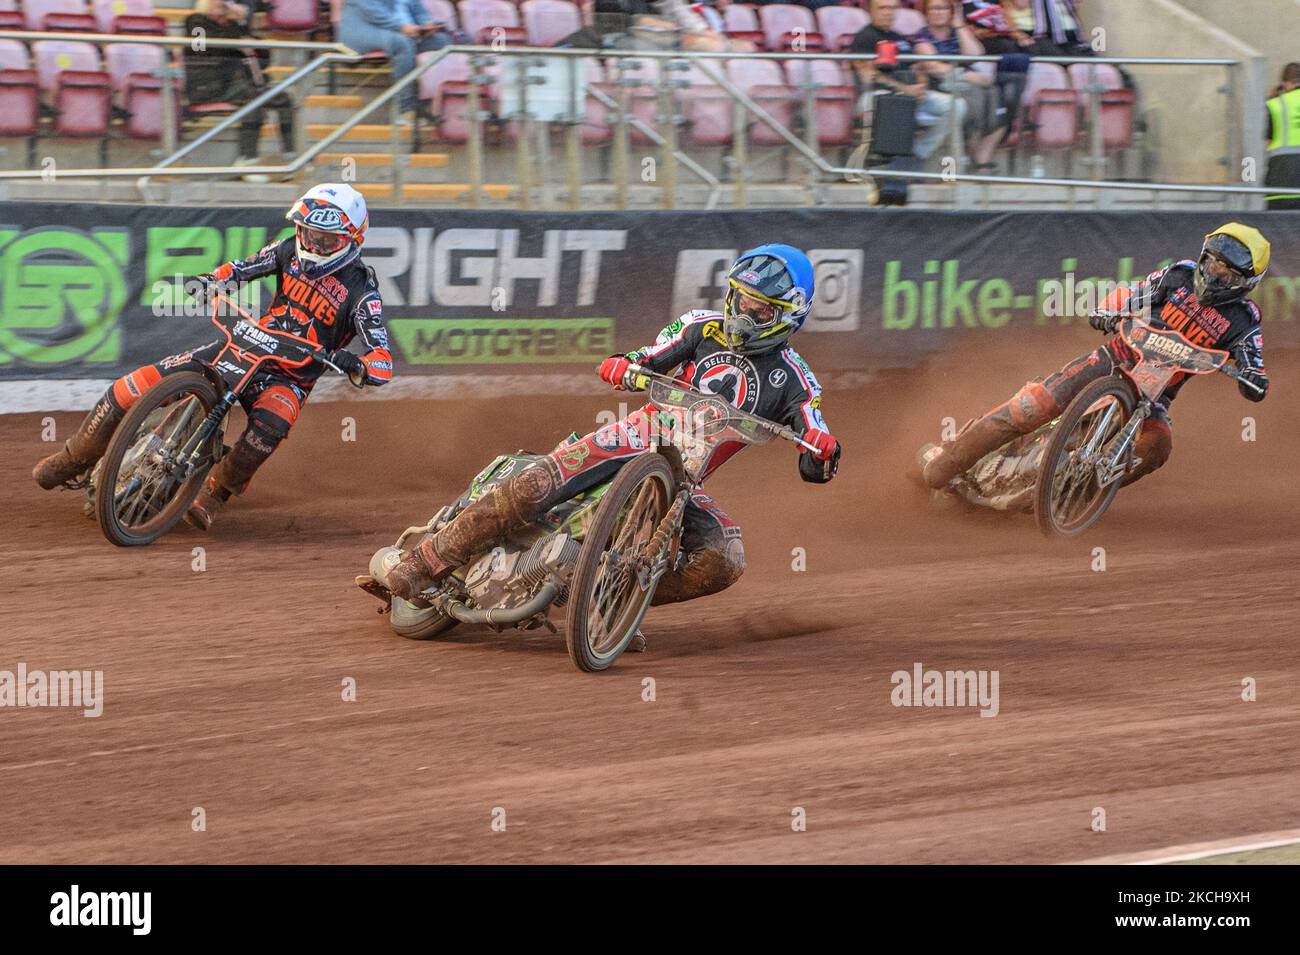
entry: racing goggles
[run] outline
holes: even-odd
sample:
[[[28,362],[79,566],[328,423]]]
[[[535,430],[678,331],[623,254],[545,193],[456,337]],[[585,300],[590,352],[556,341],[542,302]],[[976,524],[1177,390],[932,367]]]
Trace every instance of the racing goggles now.
[[[327,232],[298,223],[296,227],[297,240],[303,249],[315,255],[328,256],[341,251],[351,241],[348,234]]]
[[[763,296],[731,279],[726,302],[726,312],[732,317],[745,319],[750,326],[757,330],[764,330],[775,326],[783,317],[785,311],[790,308],[790,303],[780,301]]]

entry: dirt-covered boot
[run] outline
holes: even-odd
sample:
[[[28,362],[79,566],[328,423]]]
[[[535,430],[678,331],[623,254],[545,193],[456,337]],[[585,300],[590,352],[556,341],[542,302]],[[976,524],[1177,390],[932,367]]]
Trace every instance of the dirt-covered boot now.
[[[95,406],[83,421],[74,435],[66,441],[63,448],[39,461],[33,469],[33,478],[42,489],[49,490],[62,486],[80,474],[89,470],[104,454],[115,429],[125,415],[106,395]]]

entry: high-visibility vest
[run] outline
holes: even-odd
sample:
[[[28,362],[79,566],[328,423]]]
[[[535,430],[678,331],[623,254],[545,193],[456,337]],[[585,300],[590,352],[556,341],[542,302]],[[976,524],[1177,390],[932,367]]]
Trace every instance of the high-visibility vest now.
[[[1266,101],[1272,125],[1272,136],[1268,147],[1270,156],[1287,153],[1294,154],[1300,153],[1300,87]]]
[[[1270,98],[1267,102],[1272,128],[1272,135],[1268,144],[1269,173],[1265,180],[1265,184],[1286,187],[1300,184],[1300,88]],[[1288,192],[1267,197],[1270,202],[1278,200],[1300,200],[1300,192]]]

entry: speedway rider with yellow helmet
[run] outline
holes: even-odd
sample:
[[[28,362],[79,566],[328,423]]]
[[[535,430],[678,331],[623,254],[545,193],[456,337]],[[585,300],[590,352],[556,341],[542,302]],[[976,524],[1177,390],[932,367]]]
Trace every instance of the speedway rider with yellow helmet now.
[[[1198,260],[1183,260],[1151,274],[1134,289],[1120,288],[1089,319],[1094,328],[1108,335],[1116,331],[1124,315],[1150,312],[1149,321],[1156,327],[1176,330],[1197,345],[1231,352],[1241,373],[1240,394],[1252,401],[1262,400],[1270,382],[1263,361],[1260,309],[1246,297],[1256,288],[1268,268],[1271,244],[1255,228],[1239,223],[1229,223],[1207,235]],[[932,488],[942,488],[989,453],[1019,435],[1028,434],[1057,417],[1086,385],[1113,372],[1117,366],[1132,367],[1138,357],[1118,335],[1099,349],[1078,358],[1045,379],[1031,381],[1005,403],[965,426],[954,439],[933,450],[922,468],[925,482]],[[1172,437],[1168,408],[1189,375],[1180,372],[1146,420],[1134,450],[1141,463],[1125,477],[1126,485],[1163,466],[1172,451]]]
[[[365,199],[347,184],[322,184],[307,191],[284,216],[294,224],[294,235],[268,245],[250,257],[221,265],[208,275],[198,277],[202,285],[227,285],[232,298],[240,284],[275,275],[276,292],[259,324],[305,338],[327,350],[329,359],[355,380],[377,386],[392,379],[392,362],[375,275],[360,259],[368,223]],[[186,520],[206,531],[216,512],[232,494],[241,494],[255,472],[289,433],[324,366],[314,362],[302,368],[288,369],[273,364],[256,374],[243,396],[248,426],[227,455],[217,462]],[[61,450],[37,463],[32,476],[42,488],[53,489],[89,470],[104,454],[115,428],[142,393],[170,374],[202,368],[201,361],[210,363],[227,342],[223,338],[137,369],[115,381]],[[355,336],[366,350],[362,357],[344,349]]]
[[[663,329],[653,344],[629,353],[610,356],[599,367],[600,378],[622,389],[632,363],[675,377],[702,391],[715,393],[741,409],[790,427],[815,449],[800,454],[799,471],[805,481],[825,484],[837,473],[840,445],[829,433],[821,411],[821,389],[807,364],[789,345],[789,339],[803,324],[815,299],[813,268],[805,253],[786,245],[768,244],[743,253],[730,270],[723,312],[693,309]],[[649,415],[644,407],[613,425],[562,444],[543,459],[492,488],[387,572],[385,582],[393,593],[409,599],[560,502],[608,481],[623,464],[649,449]],[[738,580],[745,566],[740,529],[709,496],[697,492],[686,507],[681,542],[685,562],[662,577],[653,600],[657,604],[686,600],[720,591]],[[707,476],[743,446],[722,444],[701,470]]]

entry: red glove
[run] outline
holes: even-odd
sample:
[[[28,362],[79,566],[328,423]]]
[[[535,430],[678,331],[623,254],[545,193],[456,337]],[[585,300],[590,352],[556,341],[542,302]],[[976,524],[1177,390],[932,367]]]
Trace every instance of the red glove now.
[[[806,443],[814,446],[816,450],[813,454],[817,460],[828,460],[835,453],[839,443],[832,435],[819,429],[810,429],[802,437]]]
[[[625,355],[614,355],[604,360],[599,368],[599,376],[605,381],[611,384],[617,389],[622,389],[624,380],[629,368],[632,363]]]

